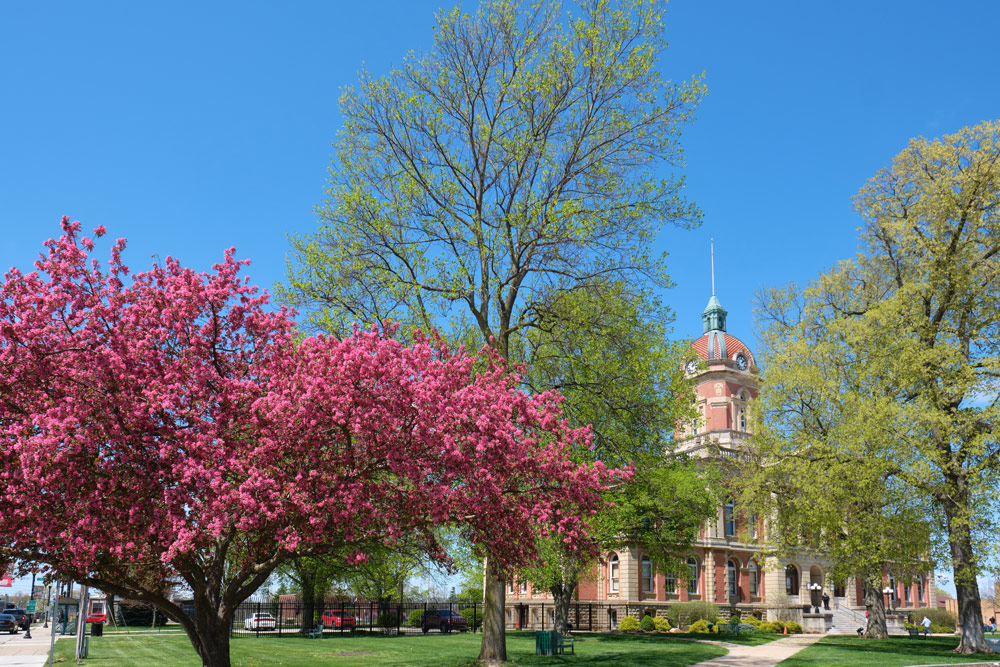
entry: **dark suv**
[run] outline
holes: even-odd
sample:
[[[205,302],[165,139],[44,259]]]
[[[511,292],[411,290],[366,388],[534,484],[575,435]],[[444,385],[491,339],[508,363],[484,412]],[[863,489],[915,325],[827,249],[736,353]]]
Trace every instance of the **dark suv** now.
[[[17,634],[17,622],[13,616],[0,611],[0,631],[7,630],[11,634]]]
[[[0,610],[0,613],[10,615],[14,617],[16,623],[21,629],[26,630],[30,625],[30,619],[26,609],[10,608],[6,609]]]
[[[441,633],[446,633],[452,630],[468,631],[468,623],[467,619],[448,609],[435,609],[426,611],[423,616],[421,626],[423,633],[427,633],[430,629],[435,628],[439,629]]]

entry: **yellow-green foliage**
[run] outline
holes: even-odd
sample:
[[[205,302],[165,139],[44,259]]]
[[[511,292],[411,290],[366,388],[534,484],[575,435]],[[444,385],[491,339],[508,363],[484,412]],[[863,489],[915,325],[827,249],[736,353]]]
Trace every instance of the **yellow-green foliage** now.
[[[780,620],[776,620],[770,622],[766,624],[766,628],[772,632],[777,633],[782,633],[786,627],[784,623]],[[764,629],[764,627],[761,628]]]
[[[619,621],[619,629],[624,632],[633,632],[640,629],[640,625],[639,620],[634,617],[626,616]]]
[[[652,617],[645,615],[640,622],[640,627],[643,632],[651,632],[655,630],[655,625]]]
[[[759,630],[761,629],[762,624],[761,620],[753,616],[747,616],[749,617],[742,618],[741,622],[751,625]]]
[[[696,621],[689,626],[688,632],[695,633],[708,633],[707,620],[701,619]]]
[[[788,630],[789,634],[795,633],[796,634],[801,634],[803,631],[802,625],[794,621],[790,621],[785,624],[785,626]]]
[[[656,631],[662,632],[666,632],[670,630],[671,626],[669,622],[666,618],[657,616],[652,619]]]

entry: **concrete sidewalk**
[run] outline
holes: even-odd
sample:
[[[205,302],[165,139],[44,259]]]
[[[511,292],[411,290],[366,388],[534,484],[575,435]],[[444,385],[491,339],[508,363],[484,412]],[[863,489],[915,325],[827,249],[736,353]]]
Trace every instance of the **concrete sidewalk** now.
[[[730,651],[728,655],[698,663],[693,667],[772,667],[824,637],[826,635],[814,634],[807,635],[795,635],[757,646],[748,646],[724,642],[704,641],[704,643],[714,644],[725,648]]]
[[[51,628],[43,628],[41,624],[33,624],[31,628],[31,639],[25,639],[23,632],[13,635],[3,635],[0,639],[0,666],[37,667],[42,667],[46,664],[50,644]]]

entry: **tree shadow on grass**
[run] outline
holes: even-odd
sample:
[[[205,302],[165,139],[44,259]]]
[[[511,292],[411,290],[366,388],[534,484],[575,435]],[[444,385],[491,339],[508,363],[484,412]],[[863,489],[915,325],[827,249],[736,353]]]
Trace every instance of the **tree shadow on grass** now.
[[[821,647],[837,647],[838,652],[847,652],[869,654],[913,655],[922,658],[936,657],[951,658],[958,657],[951,651],[958,646],[958,637],[936,637],[930,636],[920,639],[915,639],[907,637],[891,637],[885,640],[868,639],[849,636],[826,637],[814,646]],[[985,658],[995,662],[998,658],[998,654],[975,654],[967,656],[970,660]]]

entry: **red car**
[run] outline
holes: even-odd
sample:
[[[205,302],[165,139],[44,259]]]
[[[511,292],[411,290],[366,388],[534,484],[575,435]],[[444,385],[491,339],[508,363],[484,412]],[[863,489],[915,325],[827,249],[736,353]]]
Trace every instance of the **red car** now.
[[[354,616],[342,611],[326,610],[322,616],[321,620],[325,627],[336,629],[345,629],[354,630],[356,627],[356,620]]]
[[[92,614],[87,616],[85,620],[86,623],[107,623],[107,614]]]

